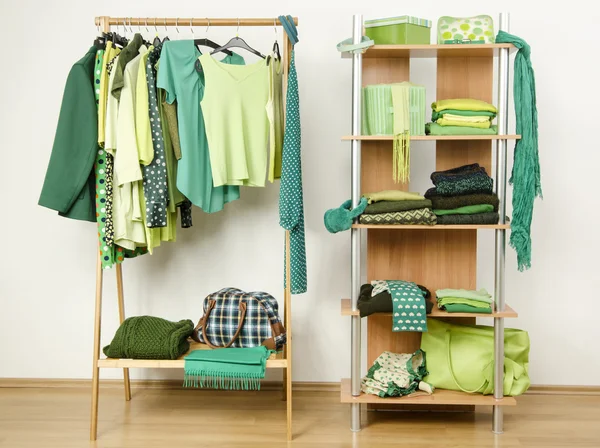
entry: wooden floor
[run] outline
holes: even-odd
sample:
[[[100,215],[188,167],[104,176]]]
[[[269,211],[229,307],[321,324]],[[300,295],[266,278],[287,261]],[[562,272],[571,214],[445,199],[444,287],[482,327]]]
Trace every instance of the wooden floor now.
[[[90,394],[86,388],[0,388],[0,448],[72,448],[76,447],[139,448],[267,447],[274,448],[288,446],[285,440],[285,403],[280,400],[281,393],[274,391],[248,392],[227,392],[183,390],[134,389],[132,402],[124,402],[122,390],[111,387],[101,390],[98,441],[88,442],[89,428]],[[481,408],[475,413],[363,412],[364,429],[355,435],[349,431],[349,406],[339,404],[339,392],[294,392],[294,447],[391,447],[432,448],[541,447],[600,447],[600,396],[528,395],[520,398],[516,407],[505,408],[505,434],[496,437],[490,430],[491,409]]]

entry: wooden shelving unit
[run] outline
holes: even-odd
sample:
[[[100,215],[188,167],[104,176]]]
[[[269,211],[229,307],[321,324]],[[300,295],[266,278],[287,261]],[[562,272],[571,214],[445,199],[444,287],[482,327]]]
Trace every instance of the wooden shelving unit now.
[[[493,432],[500,433],[503,429],[502,406],[513,406],[517,401],[511,397],[503,397],[504,318],[517,318],[517,312],[504,302],[504,261],[507,231],[511,227],[506,220],[507,142],[521,139],[520,135],[508,134],[508,93],[509,56],[514,47],[509,44],[478,45],[474,44],[454,45],[375,45],[362,54],[351,54],[353,70],[352,134],[341,139],[351,143],[352,202],[355,207],[363,193],[394,189],[412,191],[409,184],[394,184],[392,170],[392,136],[361,136],[362,86],[419,80],[410,79],[411,58],[435,58],[437,63],[436,99],[473,98],[496,104],[498,135],[426,136],[411,136],[412,141],[435,141],[435,171],[444,170],[471,163],[478,163],[492,174],[492,155],[496,156],[494,186],[500,200],[499,212],[500,222],[495,225],[399,225],[353,224],[351,230],[351,299],[341,299],[341,315],[350,317],[352,322],[351,379],[342,379],[341,402],[351,404],[351,430],[357,431],[361,429],[360,404],[366,404],[371,409],[408,408],[404,405],[424,405],[428,410],[444,404],[444,409],[477,405],[493,405]],[[417,395],[393,399],[385,399],[361,393],[360,384],[363,367],[361,360],[361,318],[356,306],[361,284],[372,280],[389,279],[409,280],[425,286],[432,291],[443,288],[477,289],[477,231],[486,229],[495,231],[495,259],[494,312],[490,314],[448,313],[435,307],[428,318],[439,318],[469,324],[475,323],[477,317],[493,318],[495,327],[494,358],[495,394],[491,396],[436,389],[432,395]],[[420,347],[421,332],[391,332],[391,313],[380,313],[367,316],[367,367],[383,352],[412,353]],[[363,33],[362,15],[354,16],[353,39],[358,43]],[[362,254],[362,231],[366,231],[366,277],[360,272],[364,263]],[[501,14],[499,28],[508,32],[508,14]],[[494,57],[498,60],[498,79],[494,79]],[[493,100],[494,83],[498,82],[498,98]]]

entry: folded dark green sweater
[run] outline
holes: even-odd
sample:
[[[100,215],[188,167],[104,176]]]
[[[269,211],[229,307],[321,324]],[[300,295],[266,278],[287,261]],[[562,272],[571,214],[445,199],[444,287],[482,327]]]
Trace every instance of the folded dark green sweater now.
[[[391,294],[387,291],[382,292],[371,297],[373,286],[370,284],[363,284],[361,288],[357,304],[361,318],[376,313],[391,313],[393,309]],[[432,312],[433,304],[430,299],[431,295],[430,291],[423,286],[417,285],[424,294],[427,315]]]
[[[494,207],[494,211],[498,211],[499,200],[497,194],[467,194],[469,195],[447,196],[433,195],[429,197],[431,201],[433,209],[443,209],[445,210],[458,208],[471,205],[484,204],[488,204]]]
[[[456,225],[479,224],[485,225],[486,224],[497,224],[499,220],[499,214],[495,212],[491,212],[487,213],[482,213],[470,215],[447,215],[437,216],[437,225]]]
[[[192,320],[182,320],[178,322],[172,322],[161,318],[150,316],[137,316],[126,319],[117,330],[111,343],[102,350],[106,356],[112,358],[153,359],[177,359],[189,350],[189,343],[187,339],[193,332],[194,326]]]
[[[423,200],[412,200],[390,201],[385,201],[375,202],[367,206],[363,213],[366,214],[374,214],[396,212],[427,208],[432,208],[432,201],[425,199]]]

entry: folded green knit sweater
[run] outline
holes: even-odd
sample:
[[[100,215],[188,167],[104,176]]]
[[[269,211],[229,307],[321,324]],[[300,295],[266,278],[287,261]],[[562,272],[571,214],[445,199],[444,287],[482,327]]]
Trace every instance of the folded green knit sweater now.
[[[390,201],[383,201],[377,202],[367,205],[363,213],[368,214],[372,214],[396,212],[412,210],[424,208],[431,208],[432,204],[430,200],[424,199],[422,200],[412,200]]]
[[[177,359],[189,350],[189,343],[186,339],[193,333],[194,325],[191,320],[182,320],[178,322],[172,322],[161,318],[150,316],[137,316],[126,319],[117,330],[111,344],[103,348],[104,354],[110,358],[155,359]]]
[[[428,197],[432,203],[432,209],[447,210],[454,209],[466,206],[482,204],[488,204],[493,206],[493,211],[498,211],[499,200],[497,194],[467,194],[469,195],[449,196],[433,195]]]
[[[400,225],[435,225],[436,221],[436,216],[428,207],[419,209],[396,212],[372,214],[362,214],[359,218],[359,222],[362,224],[377,224]]]
[[[498,224],[499,218],[499,214],[494,212],[487,213],[482,213],[471,215],[449,215],[437,216],[437,225],[456,225],[479,224],[485,225],[486,224]]]
[[[493,212],[494,206],[487,204],[479,204],[473,205],[465,206],[453,209],[434,209],[433,211],[437,216],[448,215],[458,215],[456,214],[465,215],[471,215],[481,213]]]

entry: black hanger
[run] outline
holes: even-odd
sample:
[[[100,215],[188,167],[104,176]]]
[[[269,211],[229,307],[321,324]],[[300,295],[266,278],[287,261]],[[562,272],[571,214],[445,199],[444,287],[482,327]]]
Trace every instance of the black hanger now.
[[[281,57],[279,45],[277,41],[276,40],[274,44],[272,50],[274,59],[277,60],[281,60]]]
[[[211,54],[212,55],[221,51],[231,48],[241,48],[246,50],[265,60],[266,56],[249,46],[243,39],[238,36],[236,36],[224,45],[214,50]]]
[[[220,48],[221,46],[213,41],[207,38],[204,38],[200,39],[195,39],[194,41],[194,45],[198,46],[202,46],[209,47],[215,49]],[[230,57],[234,53],[230,51],[225,49],[221,51]]]

